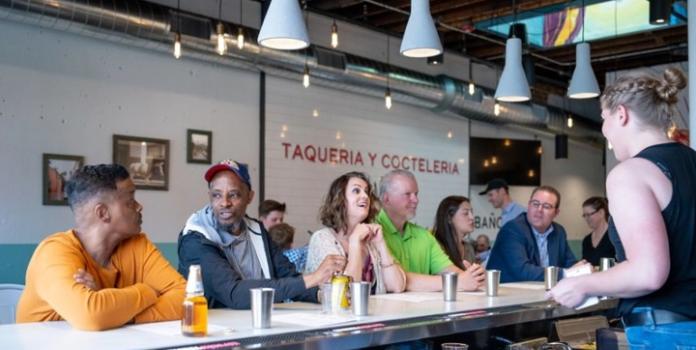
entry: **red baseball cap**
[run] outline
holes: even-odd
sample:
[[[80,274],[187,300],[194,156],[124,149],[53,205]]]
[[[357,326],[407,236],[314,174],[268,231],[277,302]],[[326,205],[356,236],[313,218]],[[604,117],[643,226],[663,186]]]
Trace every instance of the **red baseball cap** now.
[[[216,174],[221,171],[231,171],[235,173],[250,189],[252,188],[247,164],[239,162],[229,159],[220,162],[210,167],[205,173],[204,178],[209,184]]]

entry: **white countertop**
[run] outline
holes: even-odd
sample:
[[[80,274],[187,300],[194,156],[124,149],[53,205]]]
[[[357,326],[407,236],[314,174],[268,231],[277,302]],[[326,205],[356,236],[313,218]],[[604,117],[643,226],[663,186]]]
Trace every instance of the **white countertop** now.
[[[471,293],[459,292],[456,302],[442,302],[442,293],[408,293],[370,296],[369,315],[358,319],[350,320],[353,316],[349,314],[345,315],[350,322],[328,326],[324,325],[299,325],[272,319],[272,327],[268,329],[252,329],[251,324],[251,311],[216,309],[209,311],[209,336],[200,338],[191,338],[180,335],[180,321],[174,321],[128,326],[106,331],[94,332],[74,330],[65,321],[4,325],[0,326],[0,344],[3,349],[81,349],[85,348],[110,349],[143,349],[191,345],[226,340],[232,341],[245,338],[292,333],[313,330],[351,327],[356,325],[443,314],[458,314],[485,309],[537,303],[546,301],[542,283],[531,282],[501,285],[498,297],[486,297],[483,292]],[[320,305],[304,303],[276,304],[273,313],[274,317],[291,314],[309,316],[321,315]]]

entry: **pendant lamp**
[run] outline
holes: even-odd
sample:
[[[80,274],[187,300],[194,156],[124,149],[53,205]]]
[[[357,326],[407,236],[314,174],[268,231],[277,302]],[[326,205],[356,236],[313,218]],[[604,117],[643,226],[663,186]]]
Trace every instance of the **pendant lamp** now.
[[[520,38],[510,38],[506,40],[505,61],[505,65],[502,74],[498,83],[495,95],[496,100],[507,102],[522,102],[530,100],[530,90],[522,65],[522,47]]]
[[[593,98],[599,96],[600,92],[598,84],[590,62],[590,44],[583,42],[576,45],[576,66],[572,76],[568,91],[568,97],[578,99]]]
[[[422,58],[434,56],[441,54],[443,50],[435,25],[430,12],[429,0],[411,0],[411,11],[403,37],[400,49],[401,54],[408,57],[418,58]]]
[[[302,17],[302,12],[297,0],[272,0],[261,27],[258,38],[258,43],[265,47],[281,50],[296,50],[305,48],[309,46],[309,39],[305,23]]]

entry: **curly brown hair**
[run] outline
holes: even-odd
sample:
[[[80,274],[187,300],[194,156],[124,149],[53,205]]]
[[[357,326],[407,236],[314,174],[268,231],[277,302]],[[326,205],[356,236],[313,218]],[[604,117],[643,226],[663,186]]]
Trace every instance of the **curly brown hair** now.
[[[361,172],[348,172],[335,179],[330,185],[329,190],[319,211],[319,219],[323,225],[332,229],[337,232],[347,230],[348,226],[347,219],[347,213],[345,193],[348,183],[351,178],[357,178],[366,182],[367,186],[367,191],[370,201],[370,206],[368,214],[362,223],[372,223],[377,212],[376,201],[372,185],[367,175]]]

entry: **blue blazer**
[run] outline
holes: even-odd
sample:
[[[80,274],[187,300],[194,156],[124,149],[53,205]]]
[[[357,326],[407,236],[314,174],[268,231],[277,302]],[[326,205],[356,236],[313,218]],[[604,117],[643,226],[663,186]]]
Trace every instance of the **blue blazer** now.
[[[525,212],[503,226],[498,234],[486,265],[486,269],[496,269],[501,271],[501,282],[532,281],[544,281],[544,269],[541,264],[537,243]],[[548,238],[549,265],[565,268],[572,266],[577,260],[569,247],[565,230],[562,226],[552,222],[553,229]]]

